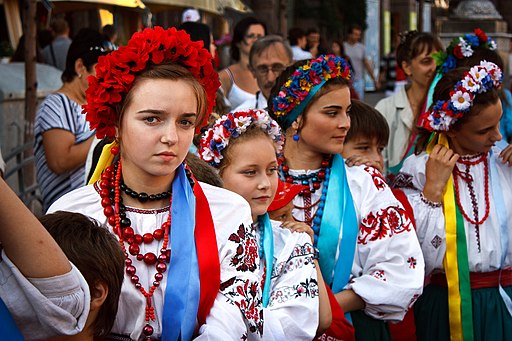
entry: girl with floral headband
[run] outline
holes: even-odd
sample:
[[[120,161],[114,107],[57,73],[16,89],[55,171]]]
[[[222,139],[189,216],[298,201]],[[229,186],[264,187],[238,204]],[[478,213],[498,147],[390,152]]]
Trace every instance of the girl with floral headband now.
[[[346,60],[328,54],[309,61],[299,62],[289,68],[278,78],[269,101],[270,114],[279,124],[285,133],[286,139],[280,173],[282,180],[309,186],[293,199],[295,208],[293,212],[295,219],[307,223],[313,228],[315,237],[314,243],[320,253],[319,263],[325,280],[332,289],[341,308],[351,314],[357,339],[379,340],[391,338],[383,321],[398,321],[402,319],[407,309],[421,293],[423,284],[423,259],[411,220],[400,203],[393,195],[382,176],[375,168],[366,166],[346,167],[341,155],[344,140],[350,125],[349,115],[351,104],[349,86],[350,71]]]
[[[267,211],[275,196],[278,183],[278,166],[277,155],[282,150],[283,138],[279,126],[262,110],[250,110],[232,113],[221,117],[203,136],[201,142],[200,157],[218,170],[225,188],[241,195],[250,205],[254,224],[251,232],[259,243],[260,262],[259,271],[263,289],[263,300],[265,324],[263,336],[264,340],[313,340],[318,330],[322,332],[329,327],[331,320],[331,312],[326,290],[321,274],[317,274],[315,267],[314,250],[311,239],[306,233],[292,232],[292,230],[310,229],[307,225],[295,223],[285,228],[278,222],[269,219]]]
[[[200,42],[192,42],[186,32],[157,27],[133,34],[127,45],[99,59],[95,77],[90,77],[84,113],[98,138],[116,137],[114,144],[105,147],[91,184],[65,195],[49,208],[50,213],[59,210],[80,212],[101,222],[117,237],[125,253],[125,279],[122,287],[118,313],[112,331],[114,340],[189,340],[193,338],[222,340],[261,337],[263,326],[259,279],[256,272],[259,256],[256,251],[240,253],[238,249],[255,245],[256,241],[251,233],[251,218],[249,206],[239,197],[230,192],[197,181],[183,162],[193,138],[195,128],[202,124],[213,107],[216,91],[220,84],[209,53]]]
[[[397,178],[397,183],[403,187],[414,210],[418,236],[425,259],[427,275],[432,275],[429,284],[415,306],[415,312],[418,340],[512,340],[512,270],[512,249],[509,242],[512,231],[512,210],[509,204],[512,200],[512,169],[500,159],[501,148],[494,145],[502,138],[499,130],[502,107],[498,93],[502,78],[502,72],[496,64],[483,61],[478,65],[470,68],[459,68],[445,74],[436,86],[432,110],[424,115],[415,155],[409,156]]]

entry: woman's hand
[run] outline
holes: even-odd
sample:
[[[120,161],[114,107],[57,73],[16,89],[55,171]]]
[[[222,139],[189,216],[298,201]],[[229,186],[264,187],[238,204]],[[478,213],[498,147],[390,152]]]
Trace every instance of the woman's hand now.
[[[303,232],[307,233],[310,237],[313,244],[314,241],[314,232],[312,228],[308,225],[302,222],[292,221],[286,221],[281,224],[281,227],[289,229],[294,232]]]
[[[348,167],[364,165],[373,167],[377,169],[382,172],[382,164],[379,162],[374,160],[370,160],[367,156],[361,155],[353,155],[345,159],[345,162]]]
[[[499,155],[499,159],[500,157],[502,159],[502,163],[508,163],[508,166],[511,167],[512,165],[512,145],[510,144],[505,148],[503,149]]]
[[[426,180],[423,192],[424,197],[428,200],[435,202],[441,202],[444,188],[451,175],[459,155],[450,149],[438,144],[433,149],[426,164]]]

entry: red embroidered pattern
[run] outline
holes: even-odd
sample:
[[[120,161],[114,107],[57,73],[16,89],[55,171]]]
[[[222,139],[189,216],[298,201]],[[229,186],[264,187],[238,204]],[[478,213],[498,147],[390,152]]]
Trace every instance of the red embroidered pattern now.
[[[364,170],[372,176],[372,181],[373,179],[374,184],[379,191],[388,188],[388,186],[383,176],[382,175],[376,168],[367,166],[363,168],[365,169]]]
[[[378,212],[371,212],[361,221],[358,239],[358,243],[365,245],[369,242],[371,242],[405,232],[410,232],[413,228],[412,222],[406,210],[397,206],[391,206],[381,210]]]
[[[386,277],[385,276],[385,271],[383,270],[375,270],[372,274],[372,276],[378,279],[383,281],[387,281]]]
[[[417,264],[417,260],[413,257],[409,257],[407,260],[408,265],[409,263],[409,268],[415,269]]]
[[[245,272],[246,271],[250,271],[252,272],[256,270],[257,266],[258,246],[254,235],[248,231],[244,225],[240,225],[238,231],[230,235],[228,239],[229,240],[237,244],[236,253],[231,260],[231,265],[236,267],[236,270]]]

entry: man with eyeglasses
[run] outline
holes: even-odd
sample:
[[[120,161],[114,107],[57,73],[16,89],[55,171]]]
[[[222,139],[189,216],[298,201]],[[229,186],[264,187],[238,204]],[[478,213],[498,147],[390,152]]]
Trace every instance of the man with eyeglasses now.
[[[249,68],[257,82],[259,90],[253,98],[247,100],[237,107],[234,111],[253,109],[266,109],[267,105],[267,100],[270,95],[271,90],[274,85],[277,78],[293,61],[293,54],[291,48],[282,37],[275,35],[269,35],[259,39],[253,43],[249,55]]]

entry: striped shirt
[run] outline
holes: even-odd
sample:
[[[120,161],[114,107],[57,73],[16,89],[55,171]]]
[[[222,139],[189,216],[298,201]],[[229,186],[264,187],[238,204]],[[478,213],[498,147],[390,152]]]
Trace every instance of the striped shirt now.
[[[63,195],[71,191],[84,185],[84,174],[85,170],[83,165],[73,170],[58,174],[54,173],[48,166],[43,145],[43,133],[52,129],[62,129],[71,132],[75,137],[75,144],[83,142],[92,136],[95,132],[90,130],[89,125],[86,121],[85,115],[81,114],[81,106],[61,93],[55,93],[46,97],[36,113],[34,129],[35,138],[34,147],[35,151],[36,173],[37,179],[43,199],[43,209],[46,211],[51,204]]]

